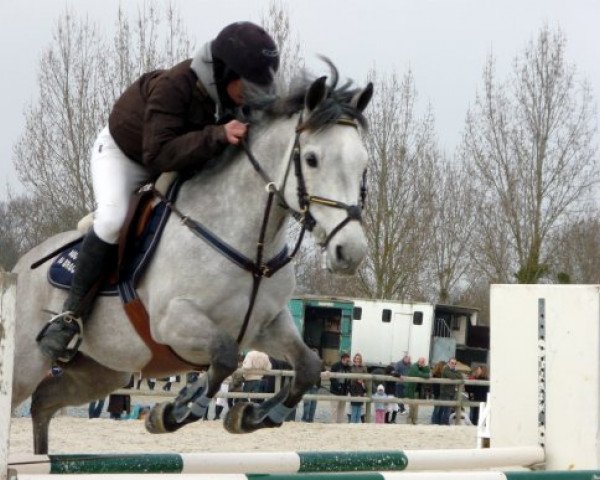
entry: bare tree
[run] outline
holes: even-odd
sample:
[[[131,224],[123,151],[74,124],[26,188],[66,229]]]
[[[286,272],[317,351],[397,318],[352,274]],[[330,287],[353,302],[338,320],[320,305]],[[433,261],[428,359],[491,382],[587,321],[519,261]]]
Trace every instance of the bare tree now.
[[[458,292],[458,295],[455,299],[455,304],[462,305],[478,308],[477,325],[490,325],[490,309],[489,305],[490,285],[491,282],[485,277],[480,275],[474,275],[470,272],[467,285]]]
[[[280,54],[280,64],[276,79],[279,91],[285,92],[289,89],[290,83],[304,70],[304,58],[300,43],[297,37],[293,35],[291,24],[289,10],[281,3],[276,1],[272,1],[267,11],[262,17],[262,24],[265,29],[274,39],[278,47]]]
[[[297,293],[306,293],[319,295],[355,297],[364,295],[360,287],[360,284],[356,276],[334,275],[321,267],[321,255],[319,250],[315,248],[305,248],[302,257],[296,261],[296,265]]]
[[[64,223],[64,218],[53,217],[45,207],[45,201],[39,197],[21,195],[17,197],[13,196],[7,201],[0,204],[0,266],[8,270],[12,269],[21,255],[54,233]]]
[[[556,273],[556,280],[560,283],[589,283],[596,284],[600,283],[600,215],[597,211],[589,216],[564,224],[552,242],[555,246],[552,260],[554,273]]]
[[[397,298],[422,296],[422,283],[424,279],[428,242],[434,217],[433,188],[438,153],[434,132],[434,119],[430,108],[421,119],[417,116],[415,103],[417,95],[412,74],[409,70],[400,81],[395,73],[379,79],[374,71],[371,76],[375,86],[375,96],[366,113],[370,127],[365,139],[370,159],[368,174],[369,193],[364,217],[369,249],[368,258],[360,274],[360,284],[363,295],[375,298]]]
[[[568,64],[565,57],[566,40],[560,30],[552,31],[546,26],[515,61],[513,74],[509,81],[502,83],[496,78],[493,58],[489,59],[484,71],[484,94],[477,96],[474,108],[468,112],[463,145],[465,155],[471,162],[474,182],[479,191],[483,212],[488,214],[489,223],[482,222],[485,228],[497,221],[500,225],[499,235],[508,235],[511,267],[518,283],[537,283],[549,270],[549,255],[547,242],[552,232],[568,215],[577,213],[583,200],[597,181],[594,110],[590,88],[584,83],[577,83],[574,67]],[[500,277],[510,277],[511,272],[497,272]],[[489,248],[484,243],[481,248]]]
[[[141,9],[133,27],[120,8],[117,15],[116,33],[111,39],[101,36],[93,23],[88,19],[79,19],[67,11],[58,18],[52,43],[44,52],[40,61],[37,98],[25,110],[25,129],[14,148],[14,164],[21,181],[41,208],[41,218],[52,220],[40,223],[40,230],[50,234],[73,227],[78,218],[94,208],[89,167],[89,151],[97,134],[106,122],[114,101],[129,84],[145,71],[172,65],[177,55],[179,61],[189,57],[191,46],[178,16],[169,4],[166,13],[166,24],[151,3]],[[49,233],[45,230],[50,224],[54,227]]]
[[[47,203],[46,209],[50,216],[56,216],[57,212],[74,209],[82,214],[93,208],[89,171],[88,152],[101,120],[98,105],[94,100],[94,91],[98,77],[98,46],[100,39],[94,26],[87,20],[77,20],[68,11],[58,21],[51,46],[45,50],[41,57],[38,78],[38,100],[27,107],[25,114],[25,129],[14,149],[14,164],[21,182],[35,195],[45,199]]]
[[[471,243],[471,250],[472,270],[470,275],[477,278],[481,276],[493,283],[511,283],[515,277],[510,273],[514,271],[514,257],[511,245],[511,234],[510,227],[498,213],[496,206],[491,201],[481,201],[475,205],[476,224],[473,232],[474,236]]]
[[[17,261],[21,252],[19,238],[16,231],[18,227],[15,217],[11,214],[8,202],[0,202],[0,271],[10,271]]]
[[[430,247],[431,273],[434,277],[435,287],[435,297],[437,301],[447,302],[456,297],[458,284],[468,272],[471,267],[470,251],[476,219],[475,213],[476,199],[470,184],[468,175],[461,164],[446,160],[439,167],[434,189],[435,193],[433,200],[434,215],[433,220],[433,226],[430,237]]]

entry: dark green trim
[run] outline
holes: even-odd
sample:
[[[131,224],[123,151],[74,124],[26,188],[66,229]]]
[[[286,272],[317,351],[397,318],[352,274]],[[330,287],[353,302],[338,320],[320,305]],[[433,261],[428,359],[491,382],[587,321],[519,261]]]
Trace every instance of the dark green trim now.
[[[580,471],[544,471],[522,472],[503,472],[508,480],[600,480],[600,470],[582,470]]]
[[[404,470],[407,466],[408,460],[404,452],[400,451],[346,452],[298,452],[300,459],[300,465],[299,472],[336,472],[395,471]]]
[[[321,474],[317,473],[295,474],[268,474],[264,475],[258,474],[248,474],[247,476],[248,480],[385,480],[384,476],[378,473],[370,473],[368,472],[363,474],[351,473],[333,473],[335,474],[325,473]]]
[[[51,465],[50,474],[90,474],[113,473],[181,473],[183,469],[183,461],[180,455],[176,454],[132,454],[128,455],[116,454],[92,454],[88,455],[82,454],[71,455],[64,454],[60,455],[49,455]]]

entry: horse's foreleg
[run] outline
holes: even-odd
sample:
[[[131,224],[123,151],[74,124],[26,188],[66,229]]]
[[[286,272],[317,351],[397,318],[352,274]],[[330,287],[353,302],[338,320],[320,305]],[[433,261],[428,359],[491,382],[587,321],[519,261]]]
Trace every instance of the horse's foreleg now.
[[[117,388],[127,384],[130,374],[111,370],[99,364],[90,358],[81,355],[66,366],[61,375],[54,377],[48,377],[43,380],[32,394],[31,413],[33,426],[34,454],[48,454],[48,438],[49,424],[54,414],[65,406],[81,404],[104,397]]]
[[[200,312],[192,302],[182,300],[174,303],[169,310],[170,314],[176,315],[180,320],[185,315],[192,315],[196,324],[195,331],[203,333],[201,339],[192,334],[186,336],[185,342],[177,342],[176,338],[170,341],[187,350],[208,351],[210,363],[207,373],[192,384],[186,386],[179,393],[174,402],[166,402],[155,406],[146,418],[146,428],[151,433],[165,433],[172,432],[188,424],[203,418],[209,407],[210,402],[218,392],[223,380],[233,373],[237,369],[238,346],[232,337],[216,328],[212,322]],[[186,345],[190,340],[194,341],[193,345]]]
[[[227,429],[232,433],[244,433],[263,428],[280,426],[288,415],[296,406],[302,398],[303,394],[319,380],[321,367],[321,362],[317,355],[305,345],[286,308],[261,333],[259,337],[253,342],[252,347],[280,359],[284,358],[290,363],[295,371],[295,376],[291,385],[281,389],[275,396],[259,405],[248,403],[240,403],[235,405],[233,409],[228,412],[225,423]]]

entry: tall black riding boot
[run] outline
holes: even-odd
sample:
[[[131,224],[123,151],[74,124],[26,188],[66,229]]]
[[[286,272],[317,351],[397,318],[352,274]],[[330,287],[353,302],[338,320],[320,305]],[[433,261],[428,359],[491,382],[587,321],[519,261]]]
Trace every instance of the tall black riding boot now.
[[[71,290],[63,306],[63,312],[53,317],[37,336],[36,340],[43,353],[53,360],[58,360],[66,362],[72,359],[76,352],[82,339],[82,322],[88,317],[95,296],[93,291],[105,272],[107,263],[116,246],[105,242],[98,237],[92,227],[83,241],[77,259]]]

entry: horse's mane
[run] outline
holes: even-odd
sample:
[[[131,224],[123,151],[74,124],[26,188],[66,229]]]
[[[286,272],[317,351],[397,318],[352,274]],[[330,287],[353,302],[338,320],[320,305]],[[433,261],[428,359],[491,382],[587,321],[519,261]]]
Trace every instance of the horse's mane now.
[[[363,114],[351,104],[351,100],[361,89],[355,86],[352,80],[348,80],[338,87],[339,73],[334,64],[327,57],[320,57],[330,67],[331,75],[326,99],[319,103],[308,119],[304,120],[303,127],[316,131],[334,123],[341,118],[347,118],[355,120],[365,129],[368,124]],[[306,94],[316,77],[305,69],[291,82],[289,90],[285,95],[259,93],[247,104],[251,111],[257,111],[263,113],[259,118],[269,118],[288,117],[297,113],[304,109]]]
[[[289,89],[284,95],[256,87],[251,84],[247,85],[249,96],[246,105],[236,113],[241,120],[250,123],[259,128],[250,131],[260,132],[260,127],[265,127],[271,122],[280,118],[287,118],[302,111],[305,106],[305,97],[310,87],[317,78],[304,68],[297,77],[292,81]],[[338,70],[332,62],[325,57],[320,57],[328,66],[331,72],[327,96],[311,113],[308,119],[304,119],[303,127],[309,130],[316,131],[333,124],[341,118],[356,120],[363,128],[367,128],[367,122],[362,112],[351,104],[353,97],[362,90],[355,86],[351,80],[347,80],[343,85],[338,86],[339,77]],[[203,175],[217,175],[229,166],[239,153],[240,149],[229,146],[221,155],[204,163],[202,170]]]

